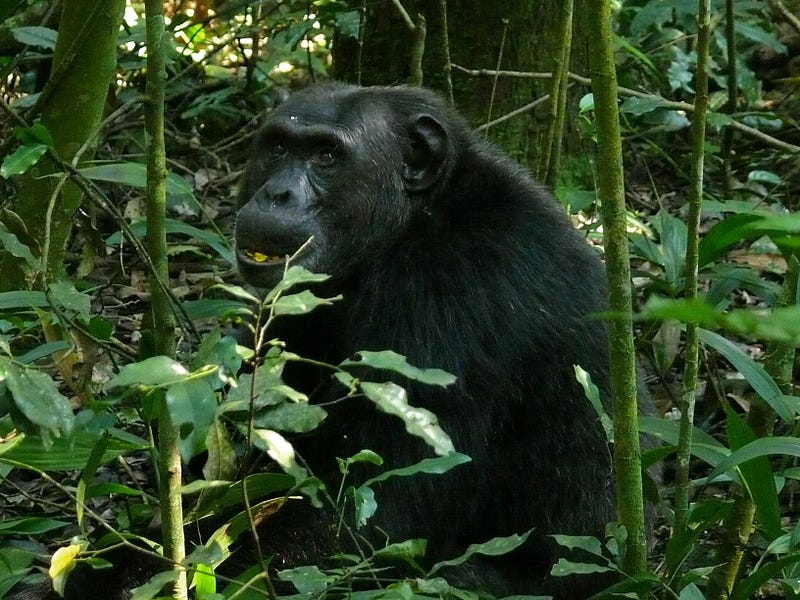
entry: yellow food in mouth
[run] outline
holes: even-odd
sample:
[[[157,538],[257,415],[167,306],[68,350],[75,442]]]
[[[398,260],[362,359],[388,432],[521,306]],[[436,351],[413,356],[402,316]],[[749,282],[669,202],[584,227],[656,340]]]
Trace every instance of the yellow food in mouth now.
[[[250,250],[243,250],[243,253],[249,258],[255,262],[259,263],[270,262],[277,262],[283,259],[283,256],[277,255],[268,255],[258,251]]]

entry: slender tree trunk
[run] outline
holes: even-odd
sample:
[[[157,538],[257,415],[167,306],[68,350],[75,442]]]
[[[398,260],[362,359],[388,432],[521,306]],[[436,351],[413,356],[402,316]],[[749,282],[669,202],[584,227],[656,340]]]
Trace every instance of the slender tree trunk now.
[[[145,97],[145,117],[147,168],[147,248],[154,267],[150,279],[152,336],[155,354],[173,357],[175,353],[175,322],[169,297],[162,288],[169,280],[165,222],[166,216],[166,184],[167,174],[164,137],[164,90],[166,81],[165,56],[167,47],[162,0],[147,0],[145,4],[147,44],[147,75]],[[158,424],[159,486],[164,554],[178,573],[170,594],[177,600],[188,599],[186,571],[181,564],[185,557],[181,487],[182,483],[182,464],[179,450],[180,432],[172,422],[166,401],[165,392],[159,391],[160,408]]]
[[[698,294],[699,242],[700,211],[702,207],[706,119],[708,104],[708,56],[710,36],[710,0],[699,0],[698,15],[697,66],[695,80],[696,92],[695,96],[692,132],[692,163],[687,224],[687,241],[685,275],[685,296],[687,300],[696,299]],[[699,355],[698,323],[687,323],[684,354],[685,358],[685,370],[681,406],[680,438],[676,454],[675,531],[678,535],[685,530],[688,511],[689,467],[696,391],[698,383]]]
[[[610,0],[589,0],[589,29],[592,87],[594,93],[597,131],[598,171],[598,188],[603,220],[605,252],[609,291],[609,310],[616,317],[609,322],[611,352],[611,382],[614,434],[614,464],[617,487],[617,510],[620,523],[627,529],[628,535],[623,567],[626,573],[633,575],[646,571],[647,546],[644,525],[644,513],[638,425],[638,399],[633,337],[630,263],[626,225],[626,214],[616,76],[611,28]]]

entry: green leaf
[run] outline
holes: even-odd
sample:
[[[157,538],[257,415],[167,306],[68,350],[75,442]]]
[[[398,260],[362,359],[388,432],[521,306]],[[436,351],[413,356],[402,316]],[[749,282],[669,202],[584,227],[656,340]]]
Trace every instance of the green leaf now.
[[[253,429],[253,442],[255,446],[264,451],[288,474],[292,476],[297,483],[301,483],[308,478],[308,474],[306,470],[297,463],[294,449],[290,443],[282,436],[277,432],[271,430],[259,429]]]
[[[552,536],[558,544],[571,550],[580,549],[596,556],[603,556],[601,542],[596,538],[592,536],[579,536],[556,534]]]
[[[664,102],[664,100],[657,98],[645,98],[629,97],[620,105],[620,111],[638,116],[657,110]]]
[[[293,433],[305,433],[316,429],[324,420],[327,416],[327,412],[322,407],[302,402],[284,402],[276,406],[261,411],[254,418],[255,425],[261,428]],[[287,386],[281,386],[289,390]]]
[[[259,301],[257,297],[241,286],[228,284],[217,284],[211,287],[214,289],[218,289],[237,298],[244,300],[248,303],[253,305],[258,304]]]
[[[772,579],[779,578],[785,571],[785,569],[789,569],[800,563],[800,552],[792,552],[792,553],[767,564],[760,564],[760,567],[745,578],[737,582],[730,596],[730,600],[751,600],[756,597],[762,586]]]
[[[252,315],[253,311],[248,305],[242,302],[234,300],[205,298],[207,299],[184,301],[182,304],[189,318],[194,321],[212,318],[222,319],[234,315]]]
[[[4,223],[0,222],[0,247],[13,256],[24,260],[28,267],[35,269],[39,268],[40,264],[38,260],[33,255],[29,247],[21,242],[17,236],[8,230]]]
[[[348,494],[351,498],[353,503],[354,517],[357,527],[363,527],[372,516],[376,513],[378,506],[374,491],[372,488],[366,485],[362,485],[357,488],[353,487],[349,488]]]
[[[422,439],[440,456],[445,456],[455,451],[454,447],[450,438],[439,425],[437,417],[431,412],[423,408],[414,407],[408,404],[406,391],[395,383],[389,382],[381,384],[370,382],[361,382],[360,388],[368,398],[382,411],[398,417],[403,421],[408,432]]]
[[[710,264],[725,254],[730,248],[751,236],[755,230],[755,225],[763,219],[762,215],[750,213],[740,213],[731,215],[716,223],[705,234],[700,241],[699,248],[699,263],[701,267]]]
[[[558,561],[552,568],[550,574],[557,577],[576,575],[582,575],[602,573],[612,572],[614,570],[607,566],[590,563],[582,563],[570,561],[560,557]]]
[[[22,443],[26,436],[23,434],[18,434],[11,436],[7,436],[0,438],[0,456],[12,451],[13,450]]]
[[[794,412],[784,401],[784,396],[778,385],[762,366],[749,357],[743,350],[722,336],[703,329],[698,329],[699,339],[705,344],[712,347],[729,361],[734,368],[746,379],[758,396],[766,402],[776,413],[779,417],[787,423],[792,423],[794,419]]]
[[[45,373],[9,362],[5,366],[5,381],[17,407],[30,421],[40,427],[42,438],[46,445],[50,445],[51,441],[50,436],[59,437],[63,434],[67,434],[72,430],[74,418],[71,406],[68,399],[59,392],[57,386],[50,376]],[[2,379],[2,369],[0,369],[0,379]]]
[[[147,169],[145,163],[119,162],[117,163],[109,163],[79,168],[79,172],[88,179],[115,183],[145,190],[147,182]],[[167,193],[182,196],[187,196],[193,198],[193,192],[188,183],[176,174],[169,172],[167,176]]]
[[[167,585],[172,583],[176,580],[178,575],[177,571],[172,570],[159,573],[151,578],[146,583],[131,590],[131,596],[130,600],[149,600],[162,597],[162,589]]]
[[[295,286],[312,284],[326,281],[330,279],[330,275],[313,273],[302,267],[294,265],[289,267],[284,274],[282,278],[270,292],[266,299],[271,299],[278,293],[282,293]]]
[[[226,427],[219,420],[215,420],[208,431],[205,442],[208,455],[202,470],[205,480],[234,479],[238,468],[238,461],[231,436]]]
[[[433,368],[423,369],[414,366],[408,363],[406,357],[390,350],[384,351],[359,351],[354,360],[347,359],[339,365],[345,367],[351,366],[368,367],[393,371],[413,380],[432,385],[438,385],[444,387],[450,385],[456,381],[456,377],[442,370]]]
[[[531,532],[529,531],[520,535],[515,534],[507,537],[496,537],[484,543],[478,544],[471,544],[463,555],[454,559],[439,562],[434,565],[429,572],[429,576],[444,567],[448,567],[457,566],[467,561],[475,554],[480,554],[490,556],[499,556],[510,552],[521,546],[528,538]]]
[[[228,263],[233,266],[237,264],[228,240],[224,237],[212,231],[206,231],[174,219],[165,219],[166,232],[169,234],[182,234],[198,240],[206,244],[214,250]],[[133,222],[130,226],[131,233],[139,238],[143,238],[146,234],[147,229],[145,220]],[[122,232],[117,232],[106,239],[107,246],[116,246],[120,244],[122,240]]]
[[[595,110],[594,109],[594,100],[593,93],[588,93],[581,97],[579,104],[579,111],[581,114]]]
[[[0,310],[13,309],[23,309],[48,307],[49,303],[44,292],[38,291],[22,290],[18,291],[0,292]]]
[[[706,600],[706,597],[697,586],[695,583],[689,583],[680,590],[679,596],[679,600]]]
[[[377,550],[374,555],[376,557],[394,560],[403,560],[407,561],[424,555],[427,547],[427,541],[423,539],[411,539],[406,541],[390,544]]]
[[[335,14],[335,28],[338,34],[345,38],[350,37],[348,38],[358,39],[360,30],[361,18],[360,11],[356,10],[351,10],[349,11],[339,12]]]
[[[216,593],[216,578],[212,567],[201,563],[197,563],[192,578],[195,589],[195,597],[199,600],[203,600],[209,596]]]
[[[759,522],[769,540],[774,540],[783,533],[780,521],[780,508],[771,464],[767,457],[761,457],[742,464],[739,468],[741,481],[753,500],[755,504]],[[735,413],[730,406],[726,405],[727,426],[728,440],[731,450],[737,450],[756,440],[756,436],[739,415]]]
[[[24,144],[29,144],[40,143],[50,147],[54,147],[54,142],[52,136],[47,128],[40,122],[35,122],[29,127],[20,127],[15,130],[15,136]]]
[[[111,495],[135,497],[143,497],[143,491],[139,489],[135,489],[128,486],[116,483],[100,483],[102,484],[93,485],[87,489],[86,496],[87,499],[98,497],[110,496]],[[103,457],[107,454],[107,450]]]
[[[279,580],[292,583],[296,590],[301,594],[309,596],[324,593],[328,587],[329,581],[333,581],[335,578],[324,574],[317,566],[304,566],[283,570],[277,573]]]
[[[297,315],[306,314],[312,311],[317,307],[331,305],[335,301],[341,299],[341,295],[331,298],[320,298],[316,296],[308,290],[304,290],[296,294],[281,296],[272,304],[275,315]]]
[[[773,437],[771,438],[761,438],[747,444],[718,463],[708,476],[707,481],[710,482],[723,473],[748,461],[761,457],[773,455],[779,455],[800,457],[800,438],[790,437]]]
[[[237,481],[228,485],[224,493],[211,504],[208,514],[217,513],[228,510],[233,507],[241,507],[244,503],[244,496],[243,485],[246,485],[248,499],[252,502],[264,497],[288,490],[294,485],[294,478],[283,473],[273,472],[269,473],[259,473],[247,476],[244,480]],[[185,494],[195,490],[191,488]]]
[[[61,438],[54,440],[46,452],[42,452],[42,441],[34,437],[26,436],[21,442],[17,442],[12,449],[0,453],[0,463],[4,457],[37,470],[48,471],[68,471],[84,469],[100,436],[86,432],[78,432],[68,438]],[[149,447],[144,440],[129,439],[129,436],[115,430],[110,430],[111,437],[101,461],[105,464],[128,452],[145,450]]]
[[[0,176],[7,178],[25,173],[31,167],[46,153],[48,147],[43,144],[25,144],[16,149],[13,153],[5,157],[0,167]]]
[[[6,519],[0,523],[0,536],[7,535],[20,535],[24,536],[41,534],[52,530],[62,528],[68,526],[69,522],[39,517],[24,517],[16,518]]]
[[[358,452],[354,455],[346,459],[346,462],[348,466],[352,464],[363,463],[367,463],[377,465],[379,466],[383,464],[383,458],[375,452],[369,449],[365,449]]]
[[[23,26],[12,29],[11,32],[15,40],[25,45],[43,48],[54,51],[58,35],[57,31],[49,28],[38,26]]]
[[[106,383],[105,388],[140,386],[152,387],[170,385],[186,380],[191,374],[182,364],[168,357],[159,355],[151,357],[142,361],[124,366],[117,375]]]
[[[0,598],[10,598],[10,591],[22,578],[37,556],[35,552],[14,547],[2,547],[0,550]]]
[[[91,312],[91,304],[92,300],[89,295],[78,291],[75,287],[73,283],[66,281],[52,282],[48,287],[49,297],[54,305],[75,312],[86,321],[90,320]]]
[[[741,35],[750,40],[755,42],[759,45],[765,45],[779,54],[786,54],[787,50],[786,45],[776,38],[773,32],[766,30],[743,19],[736,19],[736,31],[737,35]]]
[[[711,127],[718,131],[724,127],[731,125],[735,120],[727,114],[710,111],[707,114],[707,124]]]
[[[722,328],[735,334],[758,340],[770,340],[794,343],[800,342],[800,306],[796,305],[774,308],[767,312],[748,309],[732,310],[724,313],[702,299],[670,299],[651,295],[642,311],[635,316],[640,320],[663,320],[672,319],[684,322],[692,322],[707,327]]]
[[[184,462],[188,463],[191,458],[204,449],[204,443],[210,427],[215,421],[217,405],[216,395],[206,378],[202,379],[192,379],[169,385],[166,392],[166,403],[173,423],[179,426],[181,431],[180,451]]]
[[[611,417],[606,411],[601,402],[599,390],[596,385],[592,382],[590,374],[583,369],[578,365],[573,365],[576,379],[584,390],[584,394],[589,401],[596,413],[602,425],[607,439],[609,443],[613,443],[614,437],[613,423]]]
[[[89,459],[82,471],[78,484],[76,498],[76,516],[78,524],[82,529],[84,526],[84,514],[87,489],[94,481],[95,474],[100,466],[103,456],[108,445],[109,438],[103,434],[98,440],[91,452]]]
[[[255,409],[278,404],[287,397],[286,388],[282,380],[282,374],[286,361],[283,353],[281,355],[269,358],[252,373],[246,373],[240,376],[235,386],[228,391],[227,398],[222,407],[222,412],[249,410],[252,398]]]
[[[773,172],[764,170],[752,170],[747,175],[747,182],[755,182],[764,183],[772,185],[780,185],[782,181],[781,177],[777,174]]]
[[[691,453],[713,467],[717,465],[730,455],[730,450],[698,427],[693,427]],[[679,430],[679,422],[656,417],[639,416],[639,428],[641,432],[652,435],[673,446],[678,446]]]
[[[454,452],[445,456],[424,459],[412,465],[387,471],[365,481],[363,485],[372,485],[376,483],[381,482],[393,477],[402,476],[409,476],[419,474],[441,474],[446,472],[457,466],[470,462],[471,458],[463,454]]]

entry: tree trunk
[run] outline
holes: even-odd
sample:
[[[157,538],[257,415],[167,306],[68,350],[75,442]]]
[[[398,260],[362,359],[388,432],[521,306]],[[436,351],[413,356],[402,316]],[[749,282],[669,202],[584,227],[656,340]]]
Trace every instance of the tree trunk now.
[[[81,160],[91,159],[93,152],[93,138],[102,115],[108,87],[116,62],[116,42],[125,4],[124,0],[109,0],[102,2],[91,0],[64,0],[51,76],[39,100],[41,122],[51,134],[56,152],[65,160],[70,161],[87,141],[90,147],[81,155]],[[81,191],[69,181],[60,187],[60,177],[47,177],[58,170],[44,157],[22,180],[15,210],[25,224],[31,236],[39,242],[39,249],[31,249],[44,258],[44,274],[49,279],[57,278],[63,274],[65,250],[82,197]],[[13,289],[24,286],[21,267],[7,253],[0,264],[0,289]]]
[[[470,69],[552,72],[560,45],[559,32],[563,12],[561,0],[510,0],[501,3],[491,0],[476,0],[471,2],[451,2],[447,4],[447,19],[451,61],[456,65]],[[355,40],[335,40],[333,74],[338,79],[370,85],[408,82],[414,35],[391,0],[367,4],[361,54]],[[521,107],[549,93],[551,85],[549,79],[510,77],[470,76],[454,68],[452,77],[455,105],[473,125],[479,126]],[[408,0],[402,3],[412,19],[419,13],[425,17],[427,33],[423,63],[425,86],[446,92],[448,68],[442,14],[443,0]],[[548,105],[545,101],[535,110],[514,117],[489,129],[488,135],[522,162],[534,165],[548,122]],[[588,62],[584,19],[586,0],[576,0],[571,69],[586,75]],[[575,139],[575,129],[567,117],[567,139]],[[572,87],[570,92],[573,99],[589,91]]]

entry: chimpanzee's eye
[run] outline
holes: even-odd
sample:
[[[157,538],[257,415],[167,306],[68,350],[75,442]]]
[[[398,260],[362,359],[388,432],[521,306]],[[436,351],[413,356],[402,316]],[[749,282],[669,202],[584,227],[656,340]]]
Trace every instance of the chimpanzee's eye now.
[[[334,149],[322,149],[317,151],[314,157],[315,162],[321,166],[326,167],[333,166],[336,161],[336,157]]]
[[[272,159],[282,158],[286,153],[286,149],[281,143],[277,143],[267,145],[265,152],[266,156]]]

